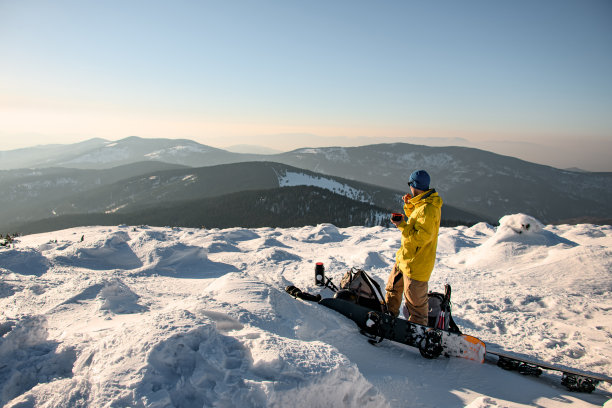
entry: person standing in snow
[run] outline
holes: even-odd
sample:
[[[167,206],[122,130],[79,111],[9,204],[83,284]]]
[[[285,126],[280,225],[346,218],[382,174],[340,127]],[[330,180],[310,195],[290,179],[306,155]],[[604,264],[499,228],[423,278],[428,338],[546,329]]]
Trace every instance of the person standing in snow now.
[[[397,318],[402,300],[402,293],[405,298],[405,304],[410,316],[408,320],[415,323],[427,325],[428,319],[428,284],[435,262],[438,237],[441,215],[442,199],[435,190],[429,188],[430,176],[425,170],[417,170],[411,174],[408,182],[411,192],[403,196],[405,217],[398,221],[391,220],[402,233],[401,246],[396,255],[396,262],[386,284],[386,299],[388,310]]]

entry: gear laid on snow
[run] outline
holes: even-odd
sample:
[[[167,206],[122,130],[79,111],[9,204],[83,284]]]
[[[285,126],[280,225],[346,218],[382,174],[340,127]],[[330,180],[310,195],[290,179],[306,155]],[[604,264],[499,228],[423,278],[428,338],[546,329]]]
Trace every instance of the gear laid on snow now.
[[[429,309],[428,318],[428,326],[440,329],[457,333],[462,333],[454,321],[451,313],[452,309],[451,296],[451,286],[447,283],[445,286],[445,293],[429,292],[428,295],[428,305]]]
[[[418,348],[420,353],[424,358],[433,359],[442,355],[448,357],[454,356],[481,362],[492,361],[505,370],[513,370],[523,375],[540,376],[544,370],[562,372],[561,384],[571,391],[592,393],[599,382],[612,383],[612,378],[602,375],[550,364],[503,351],[494,345],[495,351],[487,350],[485,343],[473,336],[462,334],[452,318],[451,311],[451,285],[445,285],[445,294],[433,292],[428,293],[429,305],[429,319],[428,326],[417,324],[392,315],[387,310],[383,299],[382,304],[377,300],[381,293],[379,285],[363,270],[353,268],[344,275],[341,290],[337,288],[330,279],[326,278],[325,286],[335,292],[334,298],[322,298],[320,294],[314,295],[304,292],[292,285],[286,287],[285,291],[296,298],[316,302],[340,313],[352,320],[359,326],[361,333],[369,337],[368,342],[375,345],[387,339]]]
[[[319,303],[344,315],[355,322],[364,334],[369,335],[371,344],[379,344],[384,338],[418,348],[422,356],[429,359],[436,358],[440,355],[458,357],[483,362],[486,350],[485,344],[475,337],[428,327],[399,318],[395,318],[391,314],[375,311],[351,302],[336,298],[323,298]]]
[[[352,302],[373,310],[377,310],[383,312],[387,312],[387,307],[379,284],[367,274],[364,270],[352,268],[343,275],[340,285],[340,289],[334,297],[339,297],[345,300],[355,300]],[[345,293],[341,292],[348,292],[351,294]]]
[[[487,357],[491,357],[498,366],[506,370],[515,371],[521,374],[538,377],[542,374],[544,370],[554,371],[562,373],[561,384],[571,391],[592,393],[600,382],[605,382],[612,383],[612,378],[599,374],[574,369],[567,367],[542,362],[532,358],[526,358],[516,354],[496,349],[497,350],[487,351]]]

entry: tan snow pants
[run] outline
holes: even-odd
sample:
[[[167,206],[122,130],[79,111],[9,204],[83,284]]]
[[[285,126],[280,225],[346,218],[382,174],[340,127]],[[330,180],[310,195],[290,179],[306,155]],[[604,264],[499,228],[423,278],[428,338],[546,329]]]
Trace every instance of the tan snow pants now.
[[[408,320],[415,323],[427,325],[428,321],[428,282],[424,282],[411,279],[405,276],[395,264],[387,282],[385,298],[389,311],[398,317],[399,313],[399,309],[402,301],[402,293],[405,298],[405,303],[410,315]]]

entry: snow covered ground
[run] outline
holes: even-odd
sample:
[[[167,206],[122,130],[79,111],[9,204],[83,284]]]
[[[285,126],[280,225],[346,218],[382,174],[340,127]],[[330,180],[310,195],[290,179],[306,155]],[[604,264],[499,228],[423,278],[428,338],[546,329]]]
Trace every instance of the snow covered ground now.
[[[123,226],[78,228],[21,237],[13,249],[0,248],[0,406],[17,407],[444,407],[602,406],[612,397],[612,386],[601,383],[593,394],[571,393],[559,384],[559,377],[548,373],[539,378],[525,377],[498,367],[455,358],[423,359],[416,349],[387,341],[372,347],[350,320],[317,304],[295,300],[282,290],[290,283],[314,294],[320,291],[314,284],[314,262],[323,262],[336,283],[350,266],[362,267],[384,285],[401,238],[397,229],[356,227],[340,229],[328,224],[303,228],[202,230]],[[429,289],[442,291],[445,283],[453,285],[454,317],[463,331],[493,344],[544,360],[610,375],[612,371],[612,227],[582,225],[544,226],[524,215],[515,215],[503,218],[501,227],[486,225],[440,229],[438,260]],[[331,297],[329,288],[321,293]]]

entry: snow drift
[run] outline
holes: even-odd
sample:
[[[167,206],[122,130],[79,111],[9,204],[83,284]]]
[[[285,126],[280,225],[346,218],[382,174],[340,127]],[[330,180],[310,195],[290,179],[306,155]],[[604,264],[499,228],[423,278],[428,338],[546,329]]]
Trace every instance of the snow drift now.
[[[327,275],[337,281],[350,266],[365,268],[383,286],[401,239],[397,230],[380,227],[337,228],[328,224],[304,228],[203,230],[119,226],[78,228],[22,237],[14,248],[0,248],[0,404],[9,407],[198,407],[219,406],[274,407],[297,406],[322,407],[443,407],[601,406],[610,398],[612,389],[604,383],[594,394],[573,394],[560,387],[552,374],[535,380],[491,366],[458,359],[424,360],[416,350],[386,341],[373,348],[350,320],[316,304],[294,300],[282,290],[288,283],[328,297],[333,294],[314,285],[314,262],[325,262]],[[445,282],[453,285],[454,317],[464,332],[480,337],[492,347],[499,346],[540,359],[606,374],[612,369],[612,300],[612,230],[611,226],[579,225],[545,226],[524,213],[503,217],[499,228],[482,223],[471,227],[441,228],[437,262],[429,289],[441,291]]]

